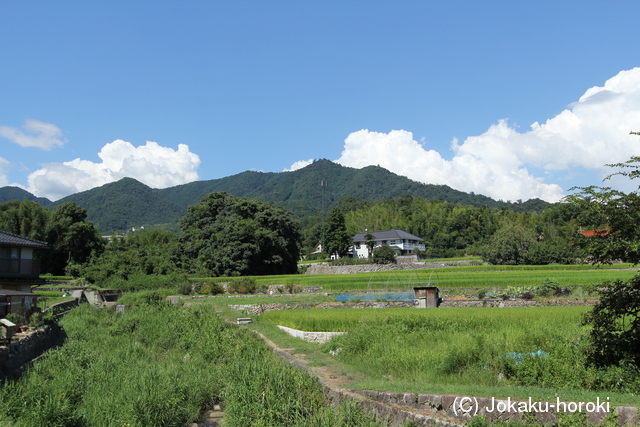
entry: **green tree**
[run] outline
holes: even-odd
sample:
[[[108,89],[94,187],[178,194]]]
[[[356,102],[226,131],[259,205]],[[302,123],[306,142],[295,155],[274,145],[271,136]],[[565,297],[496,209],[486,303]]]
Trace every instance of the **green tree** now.
[[[218,276],[282,274],[296,273],[301,237],[297,223],[292,218],[291,213],[268,203],[233,196],[224,192],[207,194],[202,200],[188,209],[188,214],[181,219],[180,225],[182,232],[181,241],[184,255],[187,259],[193,271],[204,272]]]
[[[376,264],[386,264],[397,263],[396,254],[394,250],[387,244],[384,244],[378,248],[374,250],[373,255],[372,261]]]
[[[47,209],[32,201],[25,200],[23,201],[10,201],[0,204],[0,228],[1,230],[38,240],[45,241],[47,224],[50,222],[51,214]]]
[[[564,199],[579,206],[581,223],[600,231],[590,238],[579,236],[575,243],[587,251],[590,261],[596,263],[610,263],[617,259],[637,264],[640,260],[640,232],[637,225],[640,219],[640,196],[637,191],[626,193],[606,187],[593,187],[579,188],[580,192]],[[590,312],[585,315],[584,323],[592,326],[590,333],[589,361],[598,366],[620,365],[623,367],[628,364],[640,369],[640,274],[626,282],[618,281],[604,284],[598,288],[599,301]],[[615,174],[634,179],[640,177],[640,157],[632,157],[628,162],[607,166],[623,168]]]
[[[590,339],[590,345],[587,352],[589,362],[600,367],[630,364],[640,368],[640,275],[637,275],[626,283],[620,280],[604,284],[598,291],[599,301],[590,312],[586,313],[583,324],[591,324]]]
[[[36,251],[36,257],[42,260],[41,268],[43,272],[47,272],[59,275],[63,274],[68,264],[85,264],[93,254],[99,254],[104,247],[104,243],[97,230],[91,222],[86,221],[87,211],[71,202],[61,204],[53,213],[34,202],[26,201],[11,201],[0,204],[0,229],[27,237],[47,242],[51,249]]]
[[[77,265],[86,264],[92,255],[98,255],[104,250],[105,242],[92,222],[86,221],[87,211],[72,202],[67,202],[56,208],[47,227],[46,240],[51,246],[51,250],[43,254],[43,268],[47,271],[57,274],[62,274],[68,264],[72,264],[75,271]]]
[[[352,238],[347,231],[344,214],[339,208],[333,208],[329,213],[326,221],[324,241],[325,246],[324,250],[329,256],[336,255],[340,257],[346,256],[352,244]]]
[[[486,262],[497,265],[517,265],[526,263],[527,256],[527,252],[533,248],[536,242],[533,232],[515,224],[507,224],[501,228],[491,237],[486,245],[480,250],[480,254]]]
[[[181,270],[177,263],[177,258],[179,243],[175,234],[169,231],[150,230],[130,233],[123,237],[117,235],[112,237],[101,256],[92,258],[90,263],[80,269],[80,274],[92,283],[96,283],[104,287],[122,288],[129,289],[154,286],[150,282],[158,283],[167,282],[164,277],[180,274]]]
[[[375,245],[375,237],[372,233],[367,233],[365,236],[365,246],[367,247],[368,251],[368,257],[371,258],[372,256]]]

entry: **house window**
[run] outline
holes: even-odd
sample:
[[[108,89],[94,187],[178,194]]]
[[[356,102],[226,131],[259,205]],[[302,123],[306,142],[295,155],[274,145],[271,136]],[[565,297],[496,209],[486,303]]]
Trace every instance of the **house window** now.
[[[20,248],[16,247],[0,247],[0,272],[9,273],[20,273]]]
[[[360,249],[361,248],[360,243],[361,242],[357,242],[356,245],[356,249]]]

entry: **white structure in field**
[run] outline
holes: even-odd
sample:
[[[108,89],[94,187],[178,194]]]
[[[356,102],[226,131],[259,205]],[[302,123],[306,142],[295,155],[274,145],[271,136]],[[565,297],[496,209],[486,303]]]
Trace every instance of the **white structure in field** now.
[[[408,255],[413,254],[416,248],[423,252],[425,249],[424,239],[399,229],[358,233],[353,239],[353,245],[352,249],[353,257],[362,258],[368,258],[369,252],[366,243],[365,235],[373,234],[375,243],[374,250],[385,244],[389,245],[399,255]]]

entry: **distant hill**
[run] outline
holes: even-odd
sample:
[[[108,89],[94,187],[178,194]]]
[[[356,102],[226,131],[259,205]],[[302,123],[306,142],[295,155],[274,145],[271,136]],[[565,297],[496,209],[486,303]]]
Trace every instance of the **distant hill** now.
[[[47,206],[52,203],[49,199],[37,197],[27,191],[15,186],[8,186],[0,188],[0,203],[3,203],[7,201],[18,200],[18,201],[27,200],[33,201],[38,203],[42,206]]]
[[[186,212],[181,206],[157,193],[146,185],[132,178],[124,178],[116,182],[111,183],[89,190],[71,195],[52,203],[49,208],[53,209],[66,202],[73,202],[87,210],[87,218],[99,227],[103,234],[109,234],[115,231],[122,231],[135,227],[164,224],[175,225]]]
[[[270,202],[292,211],[299,218],[320,213],[323,206],[323,189],[320,182],[327,181],[324,190],[324,205],[327,210],[337,205],[340,198],[350,196],[357,200],[375,201],[395,198],[406,194],[427,199],[477,206],[485,205],[494,208],[504,207],[517,211],[540,211],[549,204],[537,198],[523,203],[506,203],[481,195],[465,193],[443,185],[423,184],[395,174],[377,166],[370,166],[360,169],[345,167],[324,159],[292,172],[268,173],[249,171],[219,179],[194,182],[164,189],[153,189],[131,178],[125,178],[119,181],[86,191],[68,196],[49,205],[52,209],[65,202],[71,201],[88,210],[88,219],[99,226],[103,234],[134,227],[163,224],[175,229],[180,217],[186,214],[188,206],[195,204],[205,195],[212,192],[225,191],[233,195]],[[5,189],[12,187],[0,188],[0,201],[5,195]]]

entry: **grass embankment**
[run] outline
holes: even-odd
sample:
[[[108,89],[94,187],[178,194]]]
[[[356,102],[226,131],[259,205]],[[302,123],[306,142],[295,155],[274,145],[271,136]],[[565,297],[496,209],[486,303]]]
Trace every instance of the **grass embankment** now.
[[[637,405],[637,394],[638,378],[628,378],[618,371],[600,371],[584,367],[584,339],[587,329],[579,324],[588,307],[531,307],[493,309],[453,308],[428,310],[408,309],[369,309],[295,310],[271,311],[260,316],[259,323],[277,324],[308,331],[350,331],[346,335],[334,338],[324,349],[342,349],[337,357],[352,374],[366,378],[349,384],[350,388],[371,389],[385,391],[506,397],[555,401],[556,397],[569,401],[586,401],[610,398],[613,405]]]
[[[215,402],[223,401],[226,427],[261,425],[284,426],[316,426],[335,425],[376,426],[375,421],[348,402],[334,410],[324,405],[323,395],[318,380],[280,360],[253,332],[226,323],[211,307],[201,306],[185,307],[167,304],[150,294],[128,298],[138,306],[128,306],[125,313],[118,314],[111,310],[101,310],[85,305],[67,314],[61,322],[68,336],[64,345],[45,354],[20,380],[4,384],[0,390],[0,425],[41,426],[181,426],[196,419],[202,409],[211,408]]]
[[[39,296],[38,297],[37,302],[37,306],[43,311],[47,309],[51,306],[59,303],[69,301],[75,299],[70,296],[62,296],[65,294],[63,292],[53,291],[40,291],[36,289],[32,292]]]

